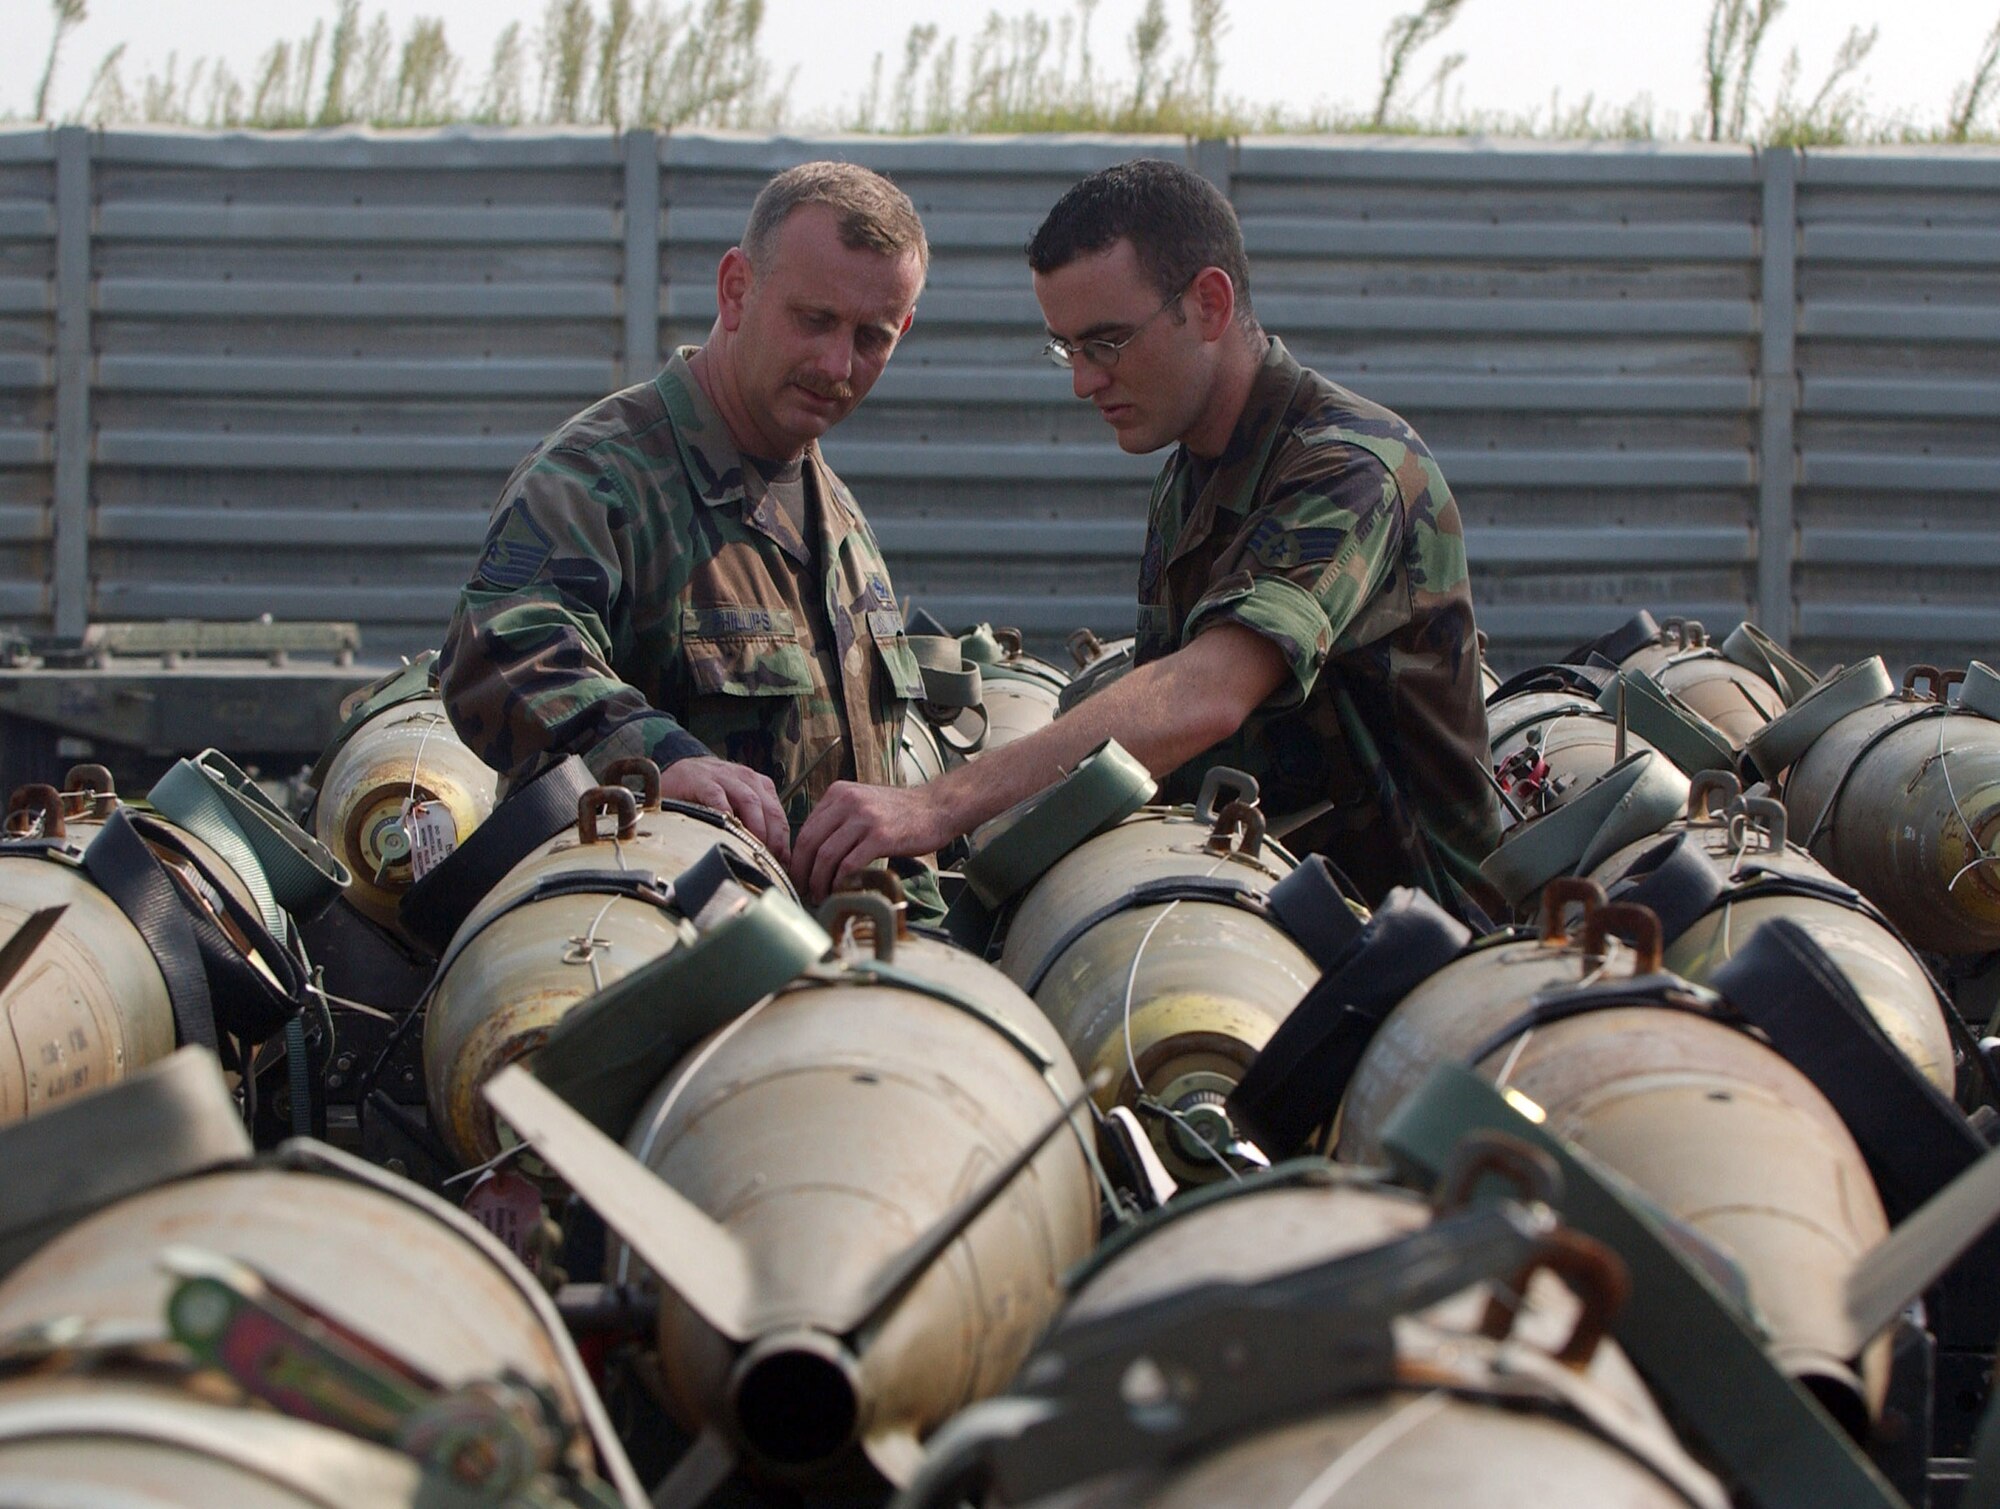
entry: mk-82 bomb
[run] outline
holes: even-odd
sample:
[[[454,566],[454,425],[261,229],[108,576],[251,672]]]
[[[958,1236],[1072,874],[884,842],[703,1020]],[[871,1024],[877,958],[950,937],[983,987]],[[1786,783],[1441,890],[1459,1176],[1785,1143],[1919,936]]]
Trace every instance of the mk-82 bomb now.
[[[1887,1367],[1886,1341],[1852,1358],[1844,1286],[1857,1261],[1887,1233],[1882,1203],[1849,1130],[1811,1081],[1771,1048],[1718,1019],[1719,999],[1660,970],[1658,921],[1642,908],[1606,906],[1590,883],[1565,878],[1547,887],[1540,936],[1478,944],[1405,997],[1371,1038],[1341,1104],[1338,1158],[1360,1164],[1380,1162],[1384,1123],[1434,1065],[1461,1061],[1540,1108],[1548,1127],[1624,1176],[1667,1212],[1733,1259],[1768,1326],[1773,1357],[1857,1429],[1882,1403]],[[1572,942],[1562,924],[1572,904],[1586,907],[1580,938]]]
[[[1664,968],[1694,983],[1708,985],[1765,922],[1783,916],[1802,928],[1822,948],[1860,996],[1880,1030],[1928,1081],[1949,1097],[1955,1088],[1954,1053],[1943,1002],[1927,970],[1868,901],[1788,840],[1786,811],[1769,796],[1740,797],[1734,777],[1706,771],[1692,782],[1688,818],[1607,856],[1588,873],[1610,899],[1644,905],[1661,919]]]
[[[293,941],[290,907],[323,908],[347,877],[336,861],[267,802],[228,761],[210,751],[178,765],[156,785],[151,809],[124,808],[102,767],[77,766],[61,794],[46,785],[22,787],[10,798],[6,837],[0,839],[0,928],[15,938],[0,961],[0,1005],[13,1027],[9,1052],[0,1054],[0,1125],[44,1109],[84,1091],[104,1087],[170,1052],[178,1038],[214,1044],[219,1030],[247,1044],[261,1043],[296,1013],[307,987],[306,966]],[[274,878],[277,854],[289,861]]]
[[[1734,768],[1737,745],[1644,669],[1562,664],[1538,667],[1509,681],[1489,700],[1488,721],[1497,782],[1509,814],[1517,824],[1565,806],[1615,765],[1638,751],[1656,750],[1686,775]]]
[[[1206,1199],[1168,1206],[1107,1246],[1008,1396],[974,1408],[938,1435],[923,1473],[894,1509],[943,1509],[967,1500],[995,1509],[1109,1509],[1263,1509],[1270,1505],[1369,1506],[1724,1505],[1724,1491],[1674,1440],[1633,1368],[1603,1335],[1628,1278],[1611,1251],[1556,1225],[1544,1203],[1553,1166],[1520,1143],[1490,1135],[1461,1143],[1467,1155],[1431,1202],[1310,1160],[1292,1163]],[[1467,1209],[1462,1196],[1482,1174],[1500,1174],[1512,1187],[1509,1200]]]
[[[980,753],[1003,747],[1039,730],[1055,719],[1060,706],[1060,696],[1072,678],[1057,665],[1025,651],[1020,630],[1005,627],[994,629],[982,624],[960,638],[966,658],[981,668],[987,726]]]
[[[1512,827],[1552,811],[1569,801],[1620,760],[1653,747],[1599,704],[1599,685],[1578,668],[1552,665],[1537,668],[1505,682],[1488,701],[1487,720],[1494,767]]]
[[[609,1277],[660,1290],[656,1370],[668,1410],[710,1439],[689,1461],[740,1460],[755,1474],[823,1488],[904,1480],[919,1441],[957,1408],[1002,1386],[1060,1303],[1060,1275],[1090,1250],[1097,1221],[1082,1084],[1061,1041],[1030,1000],[989,965],[942,942],[897,933],[892,901],[877,894],[838,894],[822,913],[840,946],[778,890],[720,891],[696,940],[640,970],[570,1016],[528,1066],[507,1069],[485,1091],[498,1112],[628,1244]]]
[[[1481,873],[1518,915],[1534,914],[1542,888],[1559,877],[1590,870],[1612,852],[1659,833],[1687,813],[1690,783],[1682,771],[1657,750],[1644,749],[1626,756],[1596,776],[1565,791],[1559,804],[1506,830],[1499,847],[1481,863]]]
[[[1104,641],[1088,628],[1079,628],[1068,637],[1067,646],[1077,669],[1059,695],[1059,712],[1066,712],[1078,703],[1123,677],[1133,668],[1136,646],[1135,638],[1130,636]]]
[[[983,839],[966,868],[968,884],[998,904],[1016,896],[998,962],[1005,973],[1036,999],[1082,1067],[1108,1075],[1100,1106],[1124,1105],[1140,1112],[1156,1150],[1176,1180],[1198,1182],[1229,1176],[1239,1142],[1221,1105],[1278,1024],[1319,974],[1314,958],[1272,918],[1268,897],[1298,864],[1283,848],[1265,839],[1255,780],[1234,771],[1212,770],[1194,808],[1137,807],[1154,789],[1143,768],[1114,745],[1101,752],[1015,825]],[[1091,804],[1091,785],[1104,805],[1076,822],[1072,803]],[[1330,893],[1324,903],[1346,914],[1344,901]]]
[[[398,904],[413,882],[464,841],[491,811],[497,799],[498,776],[455,734],[440,699],[434,676],[435,652],[426,652],[406,666],[354,694],[343,707],[343,726],[312,772],[314,833],[345,862],[353,877],[345,898],[364,916],[384,927],[394,927]]]
[[[641,1504],[645,1502],[550,1300],[492,1237],[456,1209],[335,1150],[301,1139],[256,1164],[228,1154],[233,1104],[213,1059],[192,1051],[63,1115],[60,1142],[31,1122],[0,1139],[0,1158],[32,1157],[37,1174],[0,1226],[37,1220],[25,1203],[65,1206],[68,1225],[0,1279],[0,1328],[11,1363],[0,1382],[0,1500],[13,1504],[137,1502],[200,1509],[217,1504],[411,1506],[447,1502]],[[148,1188],[124,1177],[118,1160],[129,1156],[164,1180]],[[86,1212],[73,1191],[105,1189],[113,1202]],[[67,1164],[69,1179],[49,1178],[49,1163]],[[597,1474],[599,1452],[620,1496]],[[122,1150],[97,1125],[128,1138]]]
[[[900,764],[905,785],[930,782],[949,769],[1031,734],[1054,720],[1068,675],[1051,663],[1025,651],[1019,630],[981,624],[961,635],[952,636],[940,633],[912,633],[910,642],[924,676],[926,698],[906,713]]]
[[[1878,656],[1833,674],[1748,743],[1745,753],[1768,780],[1780,781],[1793,837],[1835,874],[1860,888],[1916,946],[1951,955],[1983,953],[2000,947],[2000,702],[2000,676],[1978,661],[1960,673],[1913,666],[1898,691]],[[1948,688],[1962,682],[1960,697],[1947,701]]]
[[[670,883],[716,845],[790,895],[790,883],[775,856],[732,816],[699,805],[660,800],[659,770],[647,760],[620,761],[605,772],[614,784],[588,786],[574,799],[572,824],[528,851],[472,906],[444,952],[429,997],[422,1052],[433,1128],[464,1167],[483,1162],[501,1151],[497,1130],[479,1091],[503,1066],[533,1051],[571,1008],[690,938],[684,898]],[[458,883],[456,863],[437,872],[440,882]],[[642,781],[640,794],[617,782],[629,775]]]
[[[1711,644],[1701,622],[1674,617],[1656,625],[1651,615],[1642,611],[1623,627],[1572,653],[1572,659],[1582,662],[1594,653],[1623,670],[1645,673],[1707,723],[1721,731],[1736,750],[1813,683],[1814,675],[1754,625],[1743,623],[1719,645]]]

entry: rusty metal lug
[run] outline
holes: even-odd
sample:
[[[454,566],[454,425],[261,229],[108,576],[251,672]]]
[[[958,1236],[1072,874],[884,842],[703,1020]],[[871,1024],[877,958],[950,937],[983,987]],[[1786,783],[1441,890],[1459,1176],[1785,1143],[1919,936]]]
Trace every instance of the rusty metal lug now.
[[[1568,947],[1567,910],[1571,905],[1581,906],[1585,918],[1605,905],[1605,892],[1595,882],[1581,877],[1559,876],[1547,884],[1542,893],[1540,940],[1545,946]]]
[[[1548,1235],[1535,1259],[1506,1286],[1495,1286],[1480,1326],[1481,1334],[1498,1341],[1510,1334],[1534,1273],[1545,1270],[1562,1279],[1582,1303],[1581,1312],[1568,1340],[1556,1354],[1556,1361],[1578,1371],[1588,1366],[1630,1293],[1630,1274],[1621,1258],[1607,1245],[1572,1229],[1559,1227]]]
[[[1485,1131],[1465,1136],[1453,1150],[1451,1159],[1441,1174],[1429,1200],[1435,1215],[1443,1216],[1465,1207],[1481,1180],[1490,1174],[1501,1177],[1513,1186],[1517,1199],[1553,1206],[1559,1199],[1562,1186],[1561,1172],[1553,1157],[1522,1139],[1503,1132]]]
[[[65,838],[67,834],[61,795],[54,787],[45,783],[29,783],[15,789],[9,798],[5,823],[6,831],[9,837],[41,836],[47,838]]]
[[[612,762],[601,774],[604,786],[623,786],[629,778],[636,777],[640,783],[640,807],[645,810],[657,809],[660,805],[661,789],[661,772],[659,766],[646,756],[628,756]]]
[[[621,785],[601,785],[583,792],[578,800],[577,834],[580,843],[587,845],[599,842],[602,836],[598,821],[602,816],[616,814],[616,838],[630,839],[636,831],[638,819],[638,800],[630,789]]]

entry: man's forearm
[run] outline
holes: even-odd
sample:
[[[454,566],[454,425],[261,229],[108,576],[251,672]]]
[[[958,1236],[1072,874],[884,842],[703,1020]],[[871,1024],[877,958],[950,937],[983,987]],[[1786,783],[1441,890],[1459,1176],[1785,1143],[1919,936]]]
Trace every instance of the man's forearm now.
[[[1114,738],[1160,779],[1233,733],[1283,678],[1282,664],[1269,644],[1238,628],[1206,633],[1175,655],[1136,668],[1037,733],[984,756],[932,783],[931,791],[957,833],[967,832],[1054,783],[1108,739]]]

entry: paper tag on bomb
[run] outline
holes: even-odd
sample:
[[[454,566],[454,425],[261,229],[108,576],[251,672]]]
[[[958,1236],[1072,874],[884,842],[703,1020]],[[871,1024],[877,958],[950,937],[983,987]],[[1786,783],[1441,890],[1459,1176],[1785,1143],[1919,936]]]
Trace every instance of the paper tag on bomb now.
[[[409,842],[409,855],[413,882],[421,879],[455,850],[458,844],[456,825],[449,811],[441,802],[404,802],[400,822]]]
[[[531,1271],[538,1269],[541,1253],[541,1232],[546,1210],[540,1188],[514,1169],[489,1169],[476,1181],[463,1202],[464,1211],[493,1234]]]

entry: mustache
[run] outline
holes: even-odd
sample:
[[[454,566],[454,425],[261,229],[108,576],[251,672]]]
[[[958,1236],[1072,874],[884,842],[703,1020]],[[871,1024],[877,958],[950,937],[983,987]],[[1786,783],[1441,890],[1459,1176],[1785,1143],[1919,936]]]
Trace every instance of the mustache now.
[[[855,390],[852,382],[823,380],[815,374],[801,372],[793,376],[792,382],[819,397],[831,401],[845,402],[854,400]]]

